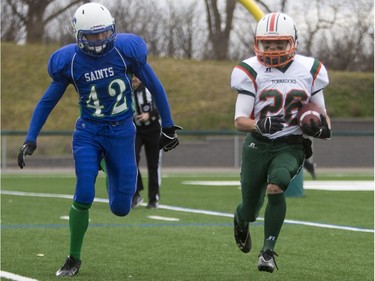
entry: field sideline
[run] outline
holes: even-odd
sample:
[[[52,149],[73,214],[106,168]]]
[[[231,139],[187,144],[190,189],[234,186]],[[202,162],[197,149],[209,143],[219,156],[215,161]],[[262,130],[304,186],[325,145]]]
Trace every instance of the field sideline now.
[[[109,212],[103,177],[98,177],[96,200],[90,211],[90,225],[84,246],[81,271],[75,280],[189,280],[268,280],[272,277],[282,281],[291,280],[373,280],[374,220],[373,180],[372,175],[348,178],[336,177],[339,181],[328,180],[334,176],[322,177],[322,181],[305,181],[305,196],[301,198],[288,198],[287,217],[277,247],[279,270],[272,274],[260,273],[256,270],[257,254],[262,242],[263,223],[262,212],[258,221],[250,225],[255,249],[248,255],[242,254],[234,243],[232,225],[233,210],[239,200],[238,175],[230,173],[217,175],[198,173],[166,174],[162,182],[162,198],[160,208],[156,210],[146,210],[145,204],[133,210],[127,218],[117,218]],[[36,280],[42,281],[54,279],[54,273],[63,260],[68,247],[69,229],[67,223],[67,215],[74,188],[74,176],[70,174],[51,175],[26,175],[2,174],[2,218],[1,233],[2,243],[1,276],[7,280],[27,281]],[[333,191],[326,187],[329,183],[334,186],[343,185],[348,180],[364,191],[348,191],[348,187],[342,187],[347,191]],[[307,186],[323,186],[322,190]],[[119,251],[118,245],[122,245],[124,251]]]

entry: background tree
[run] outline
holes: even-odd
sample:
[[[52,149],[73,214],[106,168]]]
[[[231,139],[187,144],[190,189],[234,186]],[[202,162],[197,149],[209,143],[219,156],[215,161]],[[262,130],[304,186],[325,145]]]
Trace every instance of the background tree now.
[[[25,38],[23,38],[26,43],[39,43],[43,42],[46,26],[50,22],[56,18],[56,17],[70,8],[89,1],[85,0],[73,0],[69,1],[49,0],[4,0],[6,5],[3,10],[12,10],[12,17],[16,17],[16,22],[22,25],[25,31]],[[15,34],[19,33],[15,29],[19,25],[15,24],[13,25],[5,26],[6,28],[4,34],[15,33]],[[3,39],[3,29],[2,31],[2,37]]]
[[[135,33],[143,37],[148,45],[150,55],[159,56],[167,56],[175,58],[229,60],[239,61],[254,54],[253,50],[254,30],[257,22],[242,5],[236,5],[237,0],[186,0],[182,1],[168,0],[97,0],[111,11],[116,20],[117,31]],[[255,0],[264,12],[279,11],[287,13],[295,20],[298,30],[298,53],[316,57],[323,61],[329,69],[363,71],[374,71],[374,4],[372,0],[343,0],[339,1],[307,0],[294,1],[282,0]],[[89,0],[2,0],[1,40],[22,43],[51,43],[63,45],[74,41],[71,31],[70,20],[77,6]]]
[[[313,55],[314,42],[316,42],[319,35],[323,32],[332,28],[337,20],[338,8],[333,5],[323,5],[321,0],[317,0],[314,2],[306,2],[306,9],[311,12],[305,16],[305,21],[306,31],[299,32],[299,41],[304,43],[302,48],[300,48],[301,52],[306,55],[311,56]]]
[[[345,0],[343,4],[343,8],[337,12],[337,18],[334,23],[330,28],[325,30],[323,37],[316,43],[320,45],[315,47],[316,52],[320,58],[324,58],[325,64],[330,66],[331,69],[347,71],[374,71],[374,44],[373,3],[366,1],[353,1]],[[348,18],[352,19],[349,22]]]
[[[164,39],[163,34],[163,11],[156,1],[140,0],[121,0],[119,1],[109,1],[106,5],[111,12],[115,19],[117,32],[133,33],[142,36],[148,44],[149,52],[151,55],[160,56]],[[120,9],[117,7],[127,7]]]
[[[17,42],[21,40],[25,35],[25,30],[24,25],[20,18],[14,15],[12,8],[10,5],[1,5],[1,39],[2,41],[13,42]],[[21,3],[17,3],[18,6]]]
[[[228,59],[229,47],[229,40],[232,27],[234,10],[236,6],[237,0],[227,0],[225,7],[225,13],[220,13],[217,0],[205,0],[206,11],[208,30],[208,37],[209,45],[212,50],[210,59],[223,60]]]
[[[193,58],[194,50],[194,35],[199,32],[199,27],[196,23],[196,1],[186,5],[187,6],[183,6],[178,2],[172,0],[167,2],[168,10],[164,18],[164,26],[168,27],[164,31],[166,39],[167,45],[167,51],[166,55],[170,57],[186,58],[191,59]]]

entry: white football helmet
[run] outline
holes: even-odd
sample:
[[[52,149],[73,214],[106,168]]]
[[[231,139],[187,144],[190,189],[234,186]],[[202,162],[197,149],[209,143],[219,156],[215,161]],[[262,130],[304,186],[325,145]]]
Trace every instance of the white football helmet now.
[[[280,67],[284,66],[292,60],[296,53],[297,45],[297,32],[294,21],[288,15],[281,13],[271,13],[264,16],[259,22],[256,28],[254,44],[254,50],[259,62],[268,67]],[[270,48],[271,42],[277,43],[279,47],[277,48]]]
[[[79,7],[75,13],[72,20],[73,31],[75,36],[78,47],[84,52],[90,55],[100,56],[107,53],[113,49],[116,37],[115,24],[114,19],[106,7],[97,3],[88,3]],[[99,40],[88,40],[86,35],[94,34],[98,34],[100,33],[106,33],[105,39]]]

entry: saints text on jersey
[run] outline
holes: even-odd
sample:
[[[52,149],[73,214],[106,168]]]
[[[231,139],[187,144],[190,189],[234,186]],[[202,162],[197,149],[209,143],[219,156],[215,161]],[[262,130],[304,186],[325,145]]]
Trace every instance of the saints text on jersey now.
[[[114,72],[113,67],[108,67],[110,68],[105,68],[89,72],[85,73],[84,76],[87,82],[93,81],[114,76]]]

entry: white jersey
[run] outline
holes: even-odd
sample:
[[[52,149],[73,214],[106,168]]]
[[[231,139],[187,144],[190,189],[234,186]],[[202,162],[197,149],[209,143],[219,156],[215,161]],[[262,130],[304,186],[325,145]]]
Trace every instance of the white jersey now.
[[[285,118],[286,122],[283,129],[273,134],[265,134],[265,136],[272,139],[283,136],[292,134],[301,135],[302,131],[298,125],[295,117],[300,106],[309,102],[312,96],[319,92],[328,85],[329,81],[327,72],[323,64],[314,58],[296,55],[292,63],[282,71],[276,68],[267,67],[260,63],[255,56],[243,61],[233,69],[231,77],[231,87],[240,94],[250,95],[255,101],[249,103],[248,111],[252,115],[245,117],[250,117],[256,120],[270,116],[280,116]],[[324,98],[318,100],[319,105],[325,110]]]

